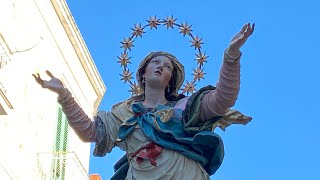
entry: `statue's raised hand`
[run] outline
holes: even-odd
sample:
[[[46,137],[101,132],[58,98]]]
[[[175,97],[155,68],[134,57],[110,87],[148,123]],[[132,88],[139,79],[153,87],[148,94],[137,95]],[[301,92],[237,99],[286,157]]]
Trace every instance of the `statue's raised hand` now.
[[[249,22],[248,24],[246,24],[242,27],[241,31],[236,34],[232,39],[229,46],[228,50],[232,53],[234,52],[235,53],[239,52],[240,48],[244,45],[247,40],[254,31],[255,24],[253,22],[252,27]]]
[[[60,95],[63,95],[65,92],[66,91],[64,87],[62,82],[57,78],[52,75],[50,71],[47,70],[46,73],[51,79],[49,81],[43,80],[41,78],[39,74],[37,72],[37,75],[33,74],[32,74],[38,84],[40,84],[42,88],[46,88]]]

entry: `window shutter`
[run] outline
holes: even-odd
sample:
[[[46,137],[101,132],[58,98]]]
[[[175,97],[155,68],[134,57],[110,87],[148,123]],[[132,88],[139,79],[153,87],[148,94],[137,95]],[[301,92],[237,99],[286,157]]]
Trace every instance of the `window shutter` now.
[[[59,104],[57,114],[57,121],[56,136],[53,150],[53,154],[52,171],[52,175],[51,179],[56,180],[63,180],[65,179],[66,167],[66,156],[68,145],[68,141],[69,127],[66,116],[65,115],[62,110],[61,106]]]

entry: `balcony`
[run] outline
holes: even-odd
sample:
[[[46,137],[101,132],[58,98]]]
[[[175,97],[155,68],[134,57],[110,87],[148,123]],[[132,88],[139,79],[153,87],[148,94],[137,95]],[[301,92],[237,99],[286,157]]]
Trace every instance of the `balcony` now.
[[[74,152],[41,152],[43,153],[38,153],[38,163],[39,175],[41,179],[46,180],[68,180],[72,179],[83,180],[89,180],[88,174],[87,173],[85,169],[82,165],[77,156]]]

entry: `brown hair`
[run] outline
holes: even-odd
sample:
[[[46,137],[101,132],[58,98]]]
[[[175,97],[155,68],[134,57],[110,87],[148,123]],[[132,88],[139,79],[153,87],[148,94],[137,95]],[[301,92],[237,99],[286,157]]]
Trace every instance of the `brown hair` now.
[[[173,66],[173,69],[171,78],[169,82],[169,90],[168,92],[166,87],[165,92],[165,98],[169,101],[177,101],[185,97],[186,96],[182,94],[176,95],[178,94],[175,94],[177,78],[178,73],[177,72],[177,67],[175,66],[174,59],[176,59],[173,55],[166,53],[167,54],[163,54],[163,52],[155,52],[150,56],[146,57],[149,59],[146,59],[144,64],[138,69],[138,73],[141,75],[136,79],[140,82],[141,86],[141,87],[143,90],[145,85],[142,82],[142,75],[145,73],[146,69],[146,68],[152,59],[159,56],[164,56],[168,58],[171,62]]]

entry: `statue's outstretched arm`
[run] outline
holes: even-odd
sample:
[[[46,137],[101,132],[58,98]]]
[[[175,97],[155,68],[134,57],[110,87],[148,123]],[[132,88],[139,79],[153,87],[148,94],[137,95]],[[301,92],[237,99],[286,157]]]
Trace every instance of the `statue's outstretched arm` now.
[[[240,49],[253,32],[254,30],[254,24],[251,26],[249,22],[243,26],[240,32],[235,35],[232,39],[228,48],[225,50],[223,63],[221,68],[218,82],[216,86],[216,89],[212,91],[205,95],[202,101],[200,117],[201,120],[205,120],[210,119],[216,116],[221,116],[225,114],[229,108],[233,106],[237,99],[240,87],[240,60],[241,54]]]
[[[41,85],[41,87],[48,89],[58,94],[58,101],[62,107],[62,109],[66,116],[69,124],[73,129],[80,139],[85,142],[92,142],[95,140],[96,134],[95,127],[96,129],[95,122],[90,119],[74,99],[68,89],[65,88],[60,80],[52,75],[49,71],[46,71],[47,75],[52,79],[48,80],[50,81],[42,80],[39,74],[35,75],[34,73],[33,75],[37,83]]]

